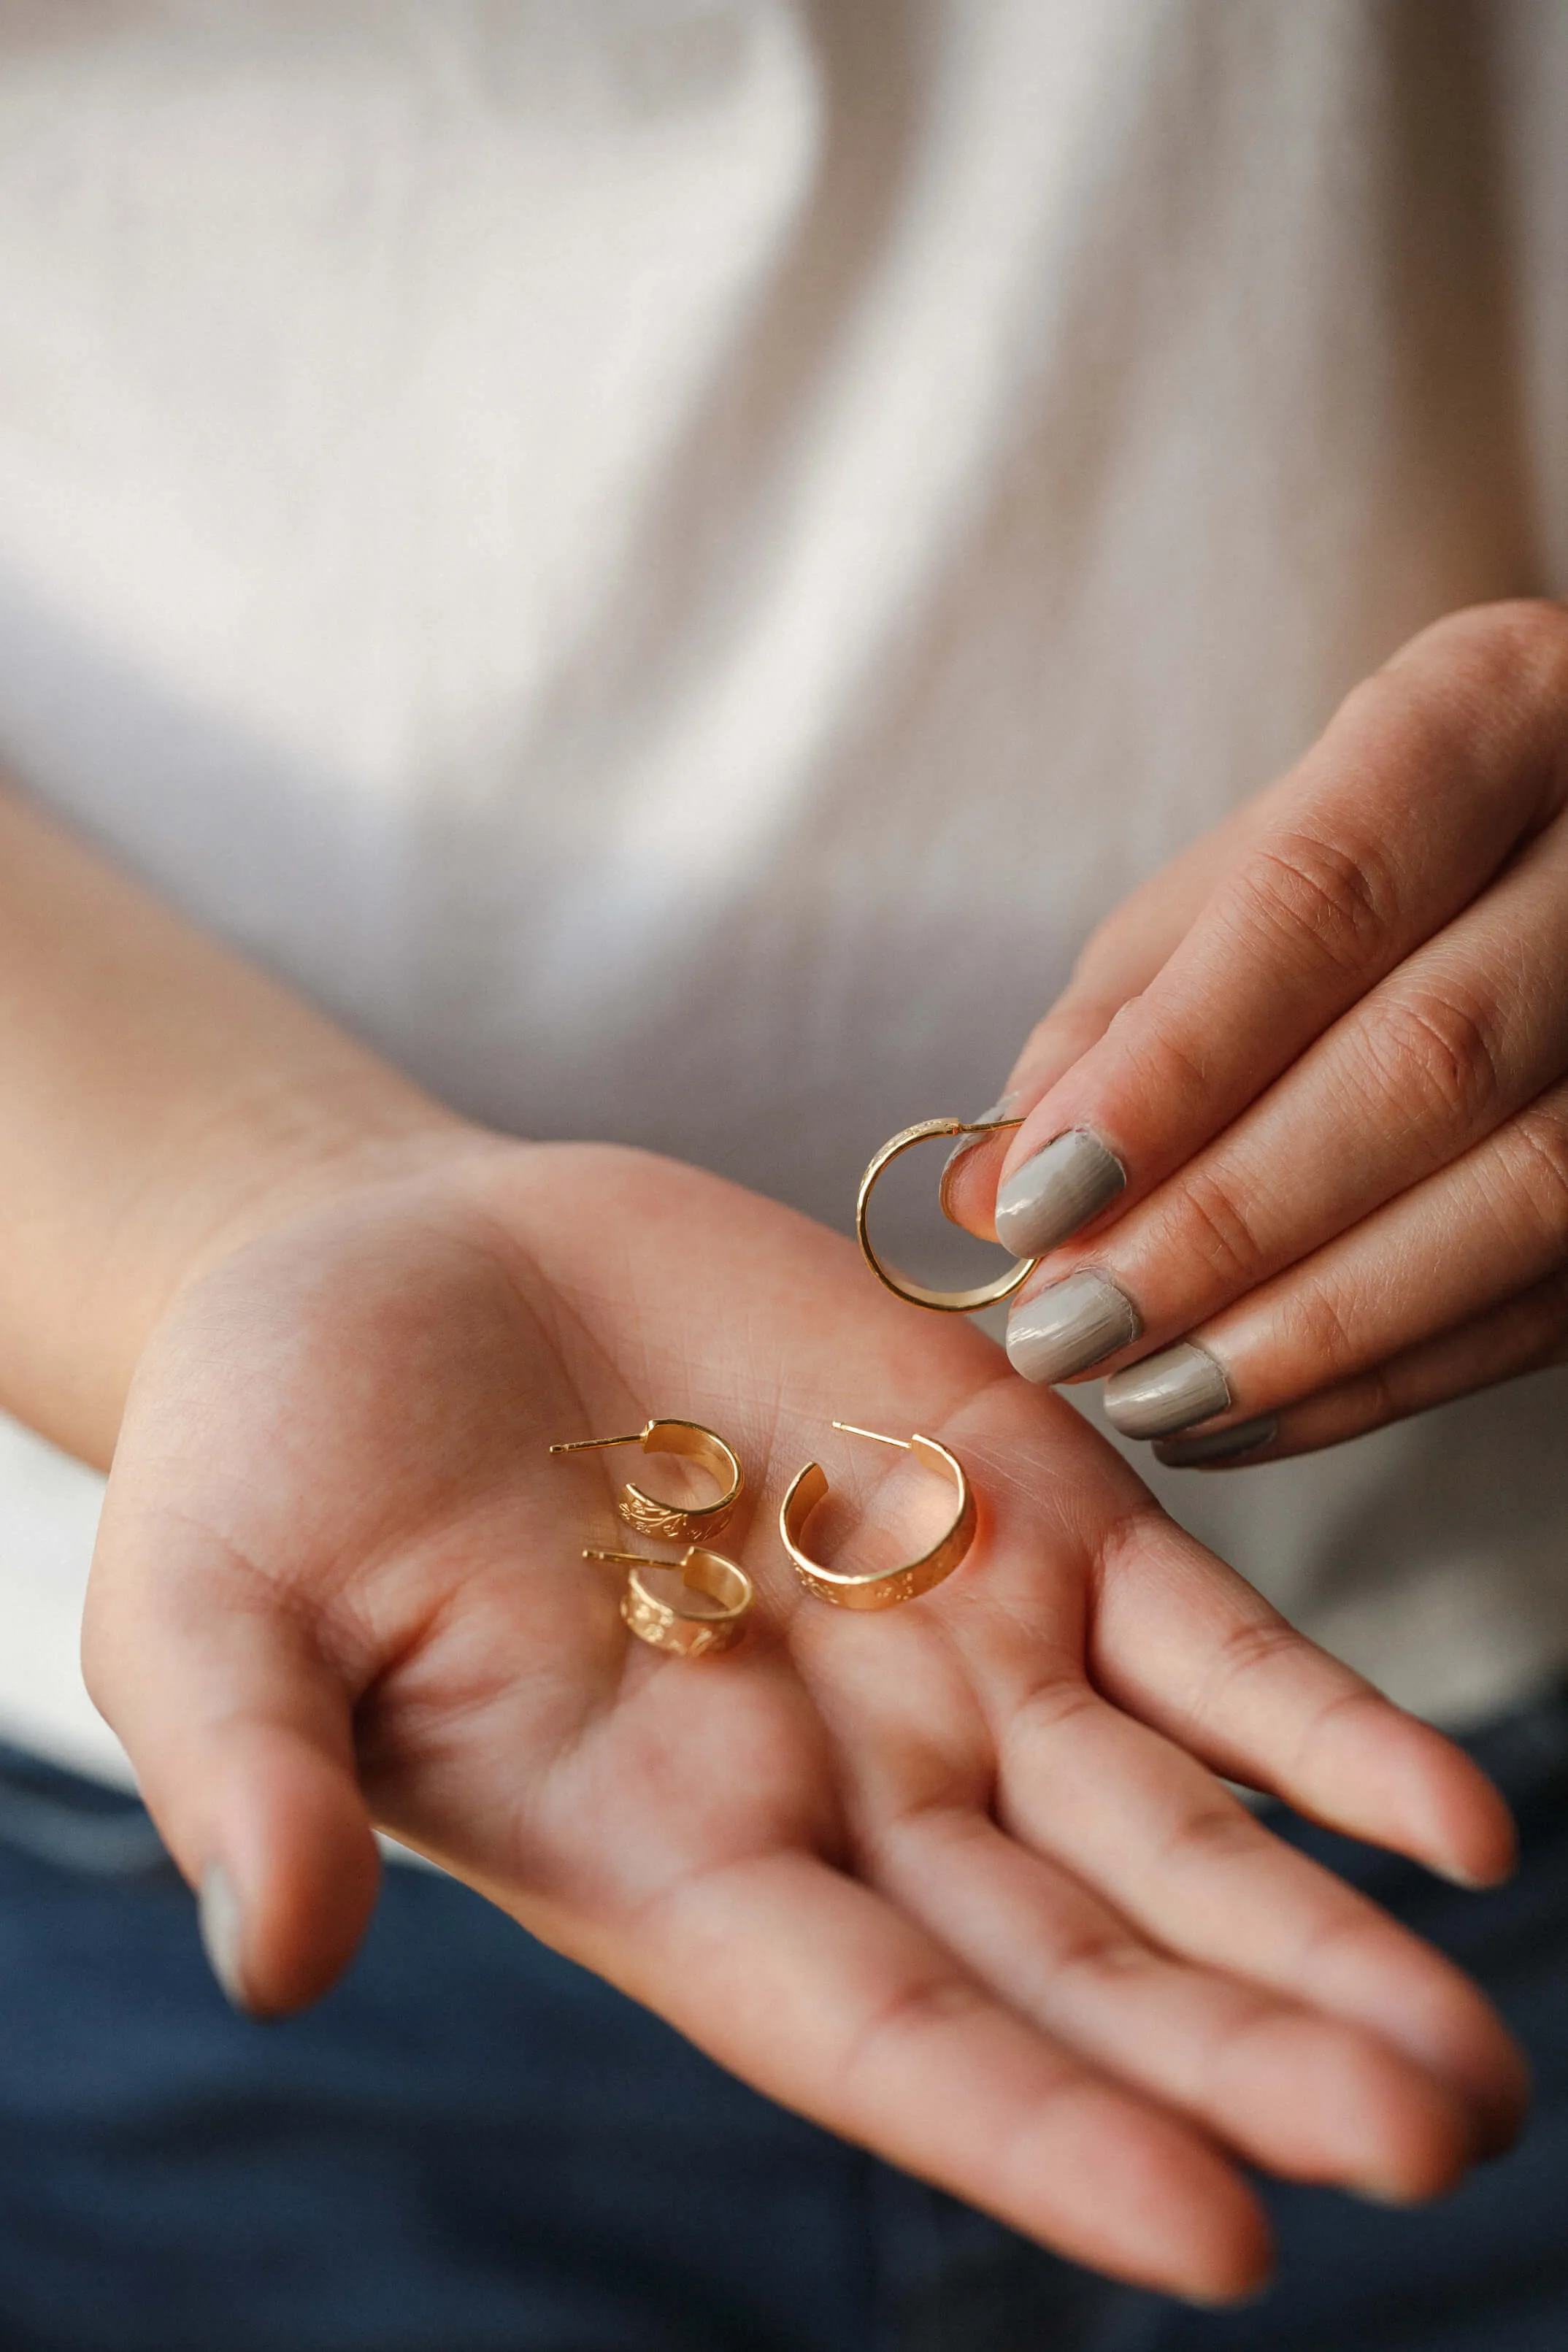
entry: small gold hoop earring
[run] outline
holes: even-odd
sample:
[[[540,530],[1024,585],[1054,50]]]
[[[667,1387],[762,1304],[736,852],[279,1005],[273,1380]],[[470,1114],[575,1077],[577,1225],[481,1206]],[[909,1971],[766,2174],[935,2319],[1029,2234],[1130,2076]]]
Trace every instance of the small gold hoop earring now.
[[[660,1561],[642,1555],[599,1549],[584,1549],[583,1559],[625,1564],[629,1570],[620,1604],[622,1617],[633,1633],[647,1645],[688,1658],[714,1654],[732,1647],[740,1638],[755,1596],[752,1580],[731,1560],[702,1547],[691,1546],[679,1561]],[[651,1567],[679,1569],[685,1585],[719,1604],[716,1612],[686,1611],[651,1592],[639,1572]]]
[[[878,1256],[868,1233],[868,1210],[872,1191],[885,1170],[906,1150],[932,1139],[994,1134],[1020,1127],[1022,1119],[1015,1118],[966,1122],[952,1118],[938,1118],[919,1123],[892,1137],[874,1156],[862,1177],[857,1200],[856,1226],[859,1245],[869,1269],[887,1288],[913,1305],[942,1313],[970,1313],[1009,1298],[1022,1286],[1039,1262],[1038,1258],[1018,1260],[994,1280],[963,1291],[947,1292],[931,1289],[887,1266]]]
[[[642,1533],[668,1540],[696,1543],[720,1533],[731,1518],[743,1489],[743,1476],[737,1456],[714,1433],[688,1420],[650,1420],[642,1431],[626,1435],[552,1444],[549,1450],[554,1455],[628,1444],[638,1444],[645,1453],[669,1453],[695,1462],[713,1477],[721,1490],[716,1501],[701,1506],[679,1506],[655,1498],[629,1481],[624,1484],[615,1505],[621,1518]]]
[[[908,1442],[835,1421],[833,1428],[914,1454],[931,1469],[955,1481],[959,1508],[950,1527],[932,1547],[913,1561],[879,1573],[853,1575],[823,1567],[805,1551],[801,1540],[807,1519],[829,1490],[822,1466],[812,1461],[797,1475],[780,1507],[780,1525],[783,1539],[801,1582],[818,1598],[839,1607],[866,1611],[891,1608],[934,1588],[958,1566],[973,1543],[978,1513],[968,1476],[958,1460],[939,1443],[916,1433]]]

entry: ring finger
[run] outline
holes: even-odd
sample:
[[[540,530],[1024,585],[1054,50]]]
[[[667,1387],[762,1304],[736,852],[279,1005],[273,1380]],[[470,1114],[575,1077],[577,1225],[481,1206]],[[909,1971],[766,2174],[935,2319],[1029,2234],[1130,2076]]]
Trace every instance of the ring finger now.
[[[1454,1165],[1408,1191],[1343,1235],[1189,1333],[1180,1343],[1130,1367],[1107,1383],[1104,1401],[1110,1420],[1126,1435],[1145,1438],[1250,1421],[1357,1377],[1486,1314],[1558,1273],[1568,1262],[1568,1083],[1556,1087]]]

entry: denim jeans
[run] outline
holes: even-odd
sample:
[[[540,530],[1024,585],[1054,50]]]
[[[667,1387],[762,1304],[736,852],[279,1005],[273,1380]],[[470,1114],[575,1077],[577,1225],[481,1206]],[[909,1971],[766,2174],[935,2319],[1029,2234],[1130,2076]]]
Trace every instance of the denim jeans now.
[[[205,1972],[190,1901],[138,1804],[13,1751],[0,1751],[0,2345],[12,2352],[1568,2352],[1568,1704],[1554,1696],[1496,1726],[1473,1744],[1520,1811],[1525,1861],[1510,1888],[1477,1897],[1277,1812],[1280,1832],[1343,1872],[1480,1976],[1528,2043],[1537,2069],[1538,2111],[1522,2146],[1436,2210],[1394,2213],[1332,2194],[1263,2184],[1280,2236],[1279,2280],[1262,2303],[1229,2315],[1205,2314],[1099,2281],[788,2115],[734,2083],[658,2022],[443,1877],[395,1869],[363,1953],[346,1981],[308,2016],[264,2028],[231,2014]]]

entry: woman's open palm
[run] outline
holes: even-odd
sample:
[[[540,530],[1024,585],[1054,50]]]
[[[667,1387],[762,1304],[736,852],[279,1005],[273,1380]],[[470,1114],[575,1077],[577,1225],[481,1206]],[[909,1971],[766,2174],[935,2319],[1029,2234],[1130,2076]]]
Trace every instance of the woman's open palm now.
[[[235,1930],[230,1978],[257,2011],[286,2011],[324,1990],[353,1952],[374,1896],[374,1820],[493,1898],[541,1937],[625,1988],[760,2088],[1086,2262],[1184,2294],[1220,2296],[1255,2284],[1266,2258],[1259,2211],[1230,2157],[1399,2199],[1436,2190],[1513,2125],[1518,2063],[1485,2001],[1444,1961],[1266,1830],[1215,1776],[1227,1774],[1463,1877],[1495,1877],[1510,1858],[1501,1804],[1463,1757],[1291,1633],[1249,1588],[1180,1531],[1071,1409],[1013,1379],[999,1350],[962,1320],[921,1317],[879,1291],[841,1238],[707,1175],[636,1152],[461,1139],[402,1177],[347,1187],[224,1257],[180,1295],[141,1362],[111,1476],[85,1627],[89,1677],[188,1877],[220,1870]],[[617,1571],[582,1561],[584,1544],[636,1544],[612,1515],[610,1478],[669,1471],[637,1455],[551,1458],[551,1442],[637,1427],[652,1414],[712,1426],[744,1462],[749,1496],[718,1547],[743,1560],[759,1591],[745,1643],[724,1657],[689,1664],[636,1643],[619,1619]],[[776,1533],[779,1494],[807,1459],[822,1459],[836,1491],[812,1531],[818,1550],[881,1565],[925,1548],[952,1500],[907,1458],[834,1435],[834,1418],[939,1438],[963,1461],[982,1503],[978,1540],[950,1580],[909,1606],[869,1616],[827,1608],[798,1587]]]

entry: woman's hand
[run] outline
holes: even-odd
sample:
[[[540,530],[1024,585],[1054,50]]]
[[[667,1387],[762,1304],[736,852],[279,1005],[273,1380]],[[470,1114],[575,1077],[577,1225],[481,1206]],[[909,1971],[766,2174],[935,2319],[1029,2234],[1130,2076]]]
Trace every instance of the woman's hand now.
[[[1471,1882],[1507,1869],[1510,1832],[1499,1800],[1463,1756],[1290,1632],[1254,1592],[1165,1518],[1123,1464],[1059,1402],[1018,1382],[973,1327],[916,1317],[870,1283],[847,1243],[693,1170],[614,1150],[510,1145],[456,1129],[334,1173],[272,1222],[250,1202],[249,1235],[180,1288],[140,1357],[114,1461],[85,1625],[88,1675],[205,1910],[216,1955],[235,1997],[264,2014],[313,1999],[348,1962],[374,1897],[374,1820],[654,2009],[758,2087],[1088,2263],[1183,2294],[1222,2297],[1254,2285],[1267,2260],[1261,2220],[1235,2160],[1400,2200],[1432,2194],[1512,2130],[1521,2095],[1517,2057],[1481,1997],[1446,1962],[1262,1827],[1215,1777],[1227,1774]],[[755,1507],[730,1531],[760,1593],[747,1642],[721,1659],[685,1664],[639,1646],[617,1616],[617,1573],[579,1555],[616,1534],[603,1455],[552,1460],[550,1442],[638,1425],[651,1412],[712,1425],[744,1460]],[[801,1592],[775,1533],[780,1490],[810,1456],[862,1500],[823,1546],[893,1559],[921,1548],[942,1498],[909,1463],[835,1439],[832,1417],[939,1436],[969,1467],[983,1509],[975,1549],[938,1591],[881,1616],[835,1612]]]
[[[1125,904],[1092,940],[1072,986],[1028,1041],[1013,1082],[1020,1130],[968,1150],[950,1168],[943,1197],[955,1220],[1046,1261],[1017,1298],[1007,1335],[1014,1365],[1037,1382],[1109,1371],[1106,1411],[1126,1434],[1158,1438],[1170,1463],[1253,1463],[1315,1448],[1563,1358],[1568,1346],[1568,609],[1518,603],[1463,613],[1427,630],[1352,696],[1300,768]]]

